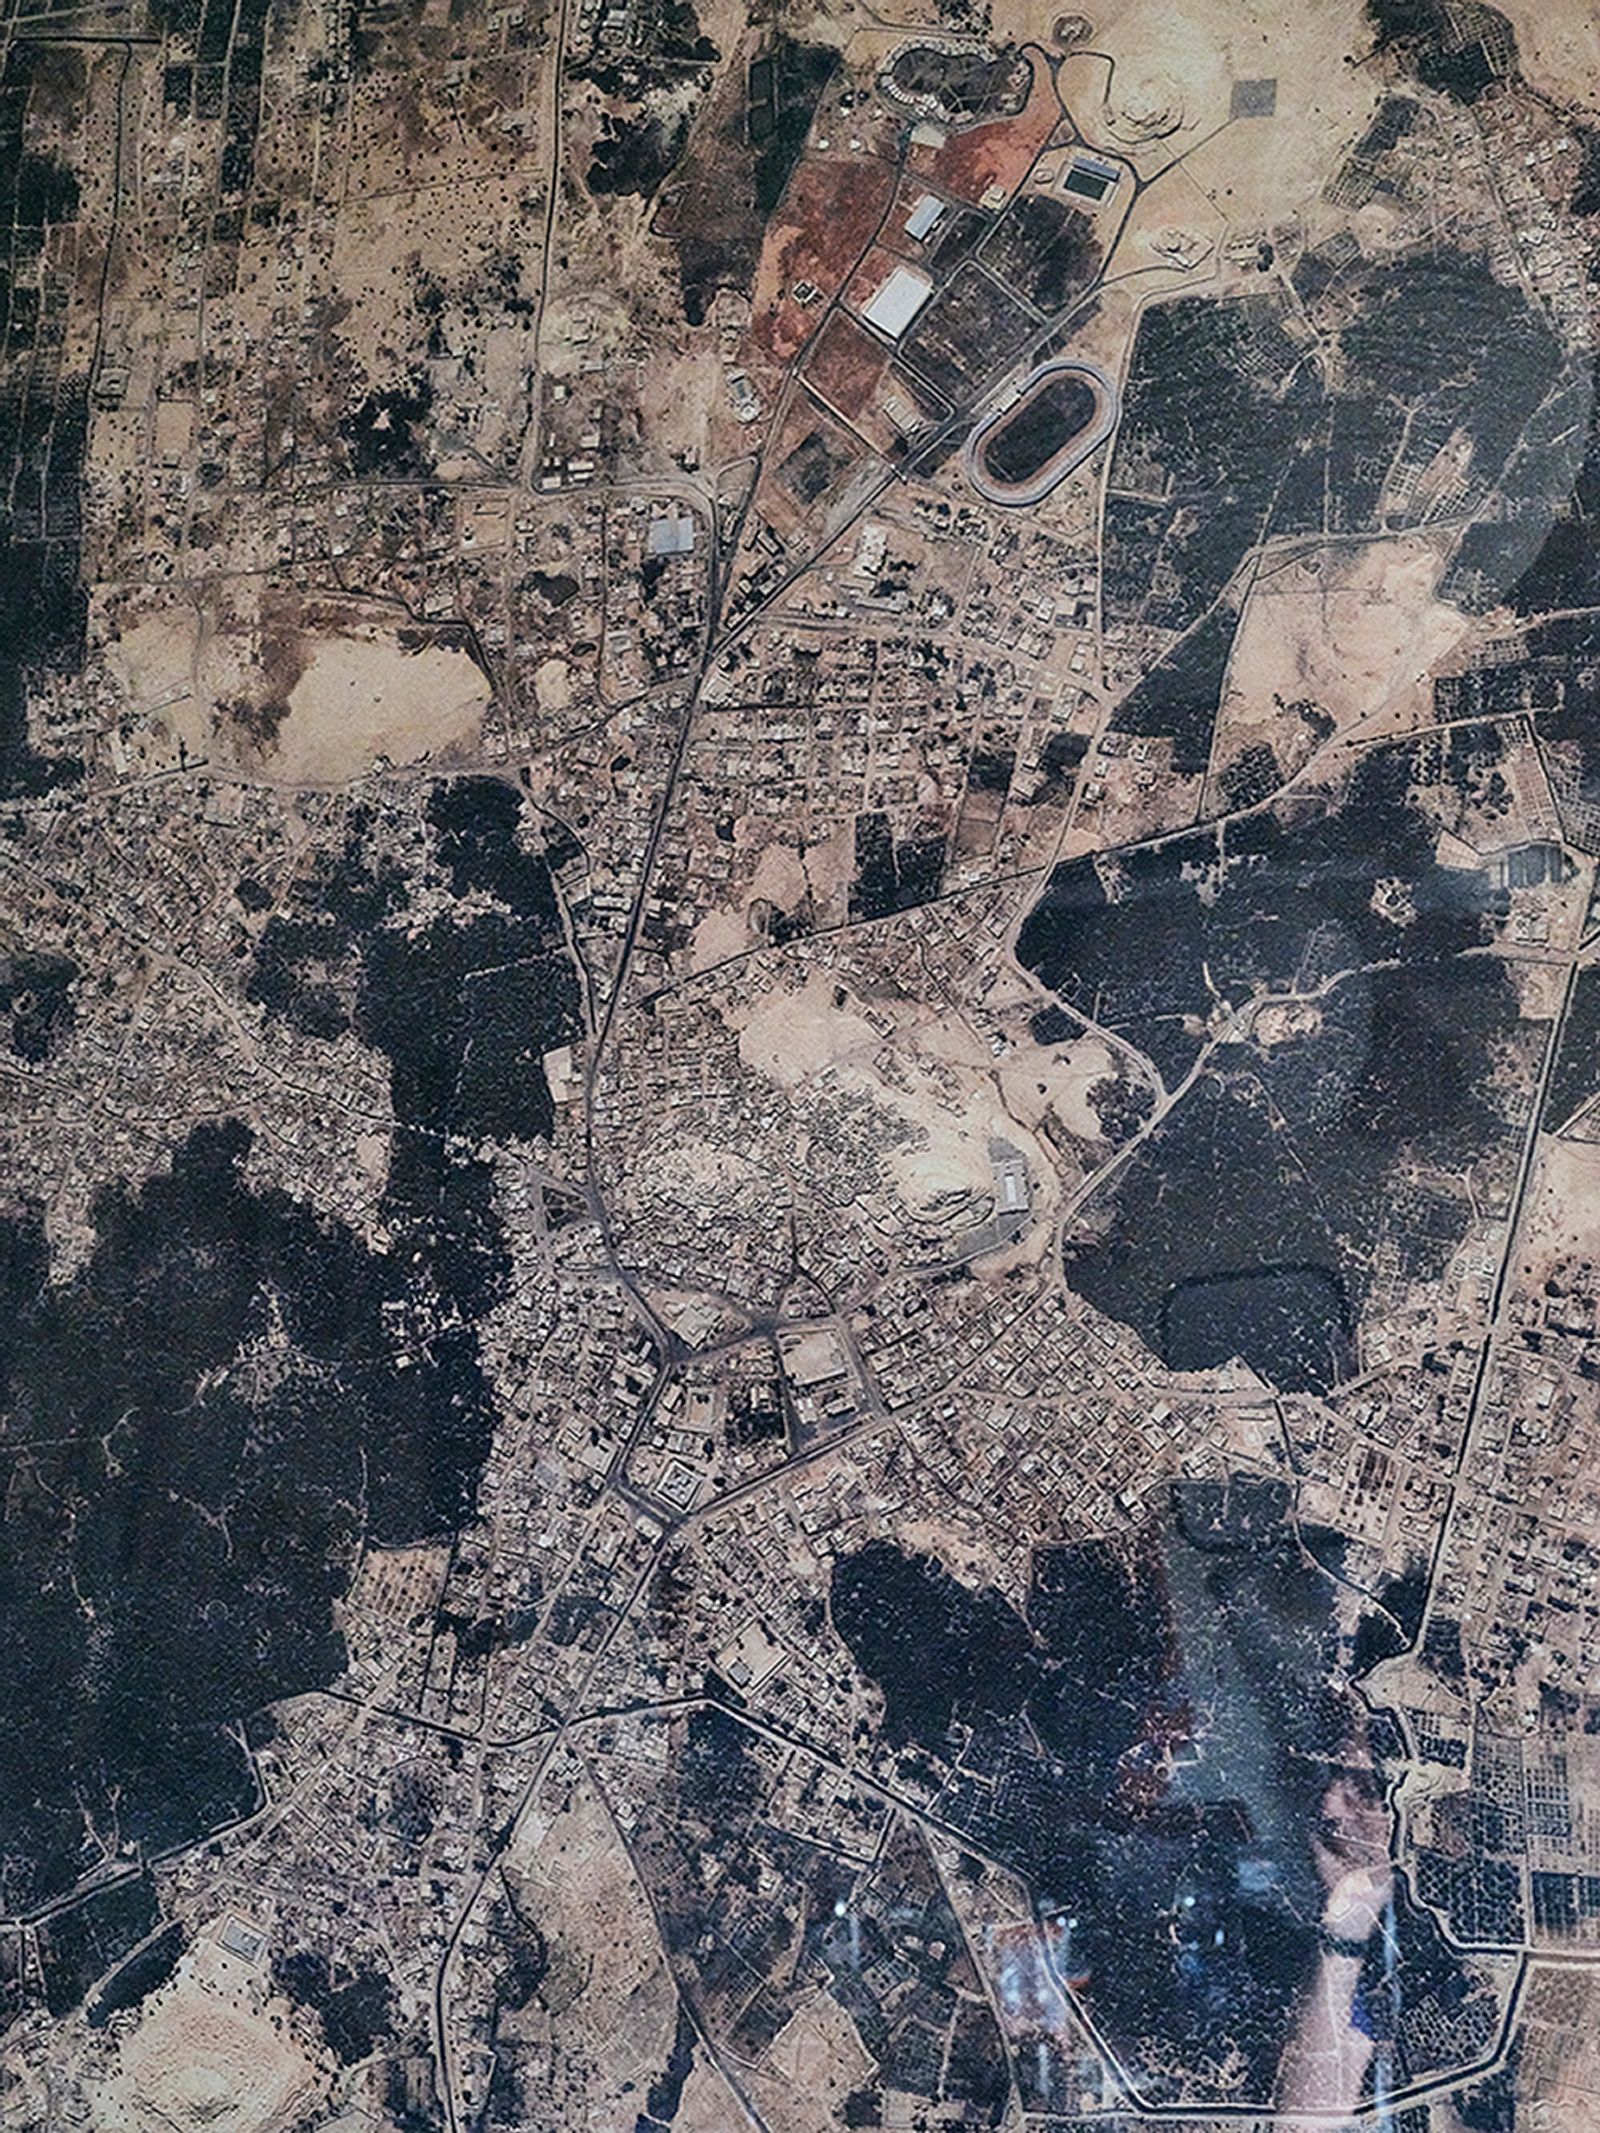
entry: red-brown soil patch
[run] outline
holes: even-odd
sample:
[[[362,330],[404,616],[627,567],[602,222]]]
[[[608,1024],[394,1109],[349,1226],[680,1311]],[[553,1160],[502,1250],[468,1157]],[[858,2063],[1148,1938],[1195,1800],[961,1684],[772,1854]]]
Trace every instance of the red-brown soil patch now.
[[[861,313],[902,263],[894,254],[881,244],[874,244],[851,279],[844,295],[844,302],[854,312]]]
[[[837,312],[829,321],[807,361],[802,374],[807,384],[840,414],[855,424],[876,400],[887,366],[887,356],[882,346],[844,312]]]
[[[791,292],[797,282],[808,281],[829,297],[836,292],[876,229],[892,195],[895,173],[886,165],[864,156],[807,159],[798,166],[785,198],[769,224],[757,274],[753,306],[753,330],[759,346],[777,363],[787,363],[803,344],[815,323],[816,309],[796,303]]]
[[[914,149],[911,167],[917,176],[960,199],[977,203],[991,186],[1002,186],[1008,198],[1024,181],[1034,161],[1058,125],[1066,125],[1048,69],[1035,58],[1034,82],[1027,106],[1016,117],[994,121],[951,133],[939,149]]]

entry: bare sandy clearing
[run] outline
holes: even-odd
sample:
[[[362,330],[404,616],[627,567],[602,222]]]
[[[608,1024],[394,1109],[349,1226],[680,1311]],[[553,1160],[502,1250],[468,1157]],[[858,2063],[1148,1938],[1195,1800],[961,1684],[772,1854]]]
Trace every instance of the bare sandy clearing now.
[[[1407,729],[1432,717],[1432,671],[1458,647],[1474,625],[1436,595],[1441,571],[1440,548],[1425,535],[1408,535],[1351,546],[1312,549],[1274,563],[1261,575],[1246,606],[1219,719],[1213,762],[1214,774],[1254,743],[1273,744],[1282,770],[1291,774],[1311,750],[1312,730],[1291,707],[1307,702],[1343,733],[1359,727],[1364,738]]]
[[[1514,26],[1523,71],[1533,86],[1565,105],[1600,110],[1600,16],[1588,0],[1495,0]]]
[[[633,2133],[643,2096],[665,2062],[674,2034],[677,1997],[655,1935],[639,1925],[649,1917],[647,1901],[605,1806],[590,1781],[573,1784],[564,1811],[547,1820],[532,1815],[519,1833],[511,1861],[518,1902],[546,1940],[551,1960],[543,1992],[506,2022],[508,2037],[544,2055],[556,2037],[566,2058],[587,2060],[590,2072],[581,2123],[595,2133]]]
[[[1600,1254],[1600,1145],[1582,1140],[1548,1140],[1544,1143],[1539,1158],[1524,1258],[1540,1272],[1557,1259],[1569,1255],[1592,1259]]]
[[[993,1142],[1006,1142],[1025,1156],[1036,1191],[1048,1198],[1054,1191],[1055,1167],[1044,1149],[1003,1100],[994,1061],[970,1030],[915,1007],[880,1000],[869,1010],[882,1026],[850,998],[836,1003],[834,977],[827,970],[812,970],[801,987],[775,986],[736,1018],[742,1062],[803,1101],[828,1090],[862,1096],[909,1128],[906,1137],[883,1150],[885,1177],[904,1206],[918,1219],[983,1219],[995,1192]]]
[[[363,774],[380,754],[395,763],[407,763],[474,743],[490,697],[486,678],[465,652],[433,646],[407,652],[393,637],[373,631],[322,639],[313,645],[307,669],[289,697],[288,714],[278,731],[270,766],[276,775],[311,782],[342,782]]]
[[[297,2043],[283,2002],[266,1999],[258,1972],[211,1941],[202,1941],[182,1960],[171,1983],[160,1991],[119,2046],[115,2073],[93,2094],[91,2124],[98,2133],[284,2133],[305,2120],[326,2079]]]
[[[106,666],[125,701],[126,756],[131,769],[157,769],[176,759],[180,740],[192,760],[211,752],[215,705],[249,693],[247,646],[239,620],[210,608],[164,599],[134,618],[106,648]]]
[[[1133,154],[1145,175],[1152,176],[1180,152],[1188,158],[1182,168],[1236,220],[1275,220],[1317,191],[1345,145],[1355,138],[1382,85],[1351,63],[1370,50],[1371,35],[1360,0],[1327,0],[1317,7],[1289,10],[1269,0],[1114,0],[1091,12],[1092,34],[1062,67],[1062,91],[1089,138]],[[1234,116],[1239,83],[1274,83],[1267,116]],[[1022,18],[1033,35],[1046,35],[1059,9],[1041,6],[1001,10],[1004,21]]]

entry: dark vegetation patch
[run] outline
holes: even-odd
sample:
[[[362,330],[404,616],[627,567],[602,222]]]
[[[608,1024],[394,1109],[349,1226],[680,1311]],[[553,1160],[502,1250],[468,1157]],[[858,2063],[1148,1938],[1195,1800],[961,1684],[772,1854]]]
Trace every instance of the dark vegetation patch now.
[[[364,1969],[348,1972],[336,1969],[327,1956],[315,1951],[301,1950],[272,1960],[273,1985],[293,2002],[314,2012],[326,2042],[342,2067],[365,2062],[393,2033],[393,1996],[387,1981],[374,1971]]]
[[[1502,475],[1530,501],[1478,521],[1485,530],[1464,540],[1445,593],[1477,607],[1498,602],[1512,573],[1506,556],[1526,555],[1537,493],[1552,476],[1566,484],[1572,475],[1572,384],[1563,374],[1559,347],[1546,324],[1518,291],[1495,280],[1484,264],[1441,251],[1399,263],[1378,285],[1342,337],[1354,398],[1366,391],[1397,404],[1409,417],[1397,471],[1418,473],[1461,432],[1471,440],[1465,516],[1485,500]]]
[[[835,1564],[830,1595],[831,1619],[859,1666],[882,1689],[885,1700],[883,1732],[890,1745],[942,1743],[957,1715],[966,1721],[1012,1716],[1021,1709],[1034,1679],[1032,1643],[1025,1625],[996,1592],[968,1590],[931,1558],[907,1554],[888,1542],[876,1542]]]
[[[312,873],[264,932],[253,980],[256,996],[298,1028],[351,1028],[388,1056],[397,1123],[382,1218],[395,1247],[384,1254],[285,1196],[243,1182],[250,1135],[237,1123],[198,1128],[175,1154],[170,1174],[99,1196],[94,1253],[69,1283],[49,1285],[39,1221],[13,1220],[0,1233],[0,1282],[9,1330],[0,1463],[6,1519],[0,1598],[9,1622],[0,1744],[0,1903],[22,1909],[66,1887],[81,1869],[85,1810],[152,1851],[192,1837],[249,1802],[250,1773],[226,1722],[330,1678],[342,1661],[331,1613],[359,1530],[381,1545],[455,1530],[468,1514],[494,1421],[474,1328],[502,1292],[509,1265],[488,1166],[471,1150],[487,1134],[533,1136],[551,1122],[540,1053],[578,1033],[577,991],[545,859],[519,842],[520,798],[499,781],[467,779],[435,789],[429,813],[435,852],[456,894],[488,897],[491,908],[461,925],[445,914],[411,935],[386,925],[405,908],[404,882],[369,850],[374,818],[354,810],[343,847]]]
[[[1146,309],[1133,352],[1107,501],[1105,601],[1113,619],[1184,630],[1214,604],[1247,554],[1268,531],[1307,533],[1410,523],[1405,505],[1378,516],[1387,481],[1400,496],[1459,434],[1470,440],[1469,505],[1485,498],[1503,475],[1531,494],[1570,458],[1570,381],[1563,377],[1558,343],[1519,291],[1496,282],[1484,261],[1442,247],[1376,267],[1349,261],[1335,268],[1356,306],[1341,330],[1344,384],[1333,397],[1284,330],[1280,300],[1266,295],[1222,302],[1186,297]],[[1528,518],[1519,511],[1511,528],[1497,515],[1492,543],[1480,552],[1470,536],[1456,577],[1487,601],[1509,580],[1495,543],[1529,545]]]
[[[1171,1368],[1182,1371],[1209,1371],[1242,1356],[1272,1384],[1325,1391],[1349,1371],[1353,1326],[1341,1276],[1327,1265],[1279,1263],[1258,1268],[1192,1275],[1176,1282],[1161,1300],[1160,1353]]]
[[[1466,1677],[1466,1667],[1459,1619],[1436,1612],[1429,1617],[1421,1656],[1425,1665],[1442,1679],[1460,1684]]]
[[[114,1791],[119,1831],[152,1851],[188,1839],[249,1803],[249,1769],[225,1723],[262,1704],[328,1680],[342,1660],[330,1615],[359,1525],[388,1543],[453,1529],[466,1515],[492,1419],[470,1333],[427,1332],[405,1371],[396,1368],[391,1313],[428,1328],[434,1309],[426,1262],[369,1253],[354,1235],[275,1192],[254,1193],[243,1183],[244,1127],[203,1126],[139,1192],[114,1187],[96,1202],[97,1247],[70,1283],[45,1286],[43,1239],[34,1223],[9,1223],[5,1235],[10,1346],[0,1455],[9,1513],[0,1591],[9,1624],[0,1766],[0,1851],[7,1908],[25,1907],[69,1885],[82,1861],[83,1807],[107,1821]],[[282,1327],[269,1374],[240,1362]],[[71,1753],[62,1753],[62,1712],[71,1713]]]
[[[442,1806],[442,1786],[438,1771],[421,1761],[402,1766],[391,1781],[389,1806],[384,1822],[389,1831],[409,1848],[420,1847],[433,1834]]]
[[[1239,619],[1237,609],[1224,602],[1211,611],[1150,669],[1114,714],[1115,729],[1127,734],[1171,739],[1173,772],[1179,777],[1202,776],[1208,767],[1215,725]]]
[[[548,946],[561,939],[561,917],[545,852],[530,850],[519,835],[524,819],[522,799],[512,785],[488,777],[466,777],[436,784],[429,798],[427,812],[438,858],[449,874],[452,893],[459,897],[478,892],[495,899],[538,937],[539,946]]]
[[[1544,1117],[1552,1129],[1565,1124],[1581,1106],[1600,1091],[1600,967],[1592,966],[1579,970],[1551,1074]]]
[[[309,876],[299,884],[288,909],[270,919],[261,936],[247,983],[247,995],[308,1037],[334,1038],[352,1027],[361,942],[405,906],[404,883],[394,868],[368,858],[367,844],[374,818],[363,808],[348,816],[342,848],[335,854],[319,855]]]
[[[1600,127],[1569,120],[1569,126],[1580,145],[1580,165],[1570,202],[1571,211],[1576,215],[1587,216],[1600,213]]]
[[[1436,714],[1448,718],[1523,716],[1532,722],[1568,840],[1585,851],[1600,850],[1600,615],[1583,612],[1537,621],[1524,633],[1520,646],[1505,646],[1508,656],[1456,676],[1440,677],[1434,689]]]
[[[552,608],[563,607],[576,597],[581,588],[578,580],[568,574],[551,574],[532,570],[525,581],[533,591]]]
[[[434,2061],[429,2054],[413,2054],[388,2060],[384,2070],[384,2107],[402,2133],[438,2133],[443,2119]]]
[[[1494,85],[1514,78],[1518,63],[1516,36],[1508,17],[1480,0],[1368,0],[1367,14],[1376,31],[1379,50],[1396,50],[1421,82],[1463,104],[1473,105]]]
[[[807,507],[818,502],[854,463],[855,454],[842,435],[818,428],[810,431],[779,465],[779,477],[800,505]]]
[[[730,1411],[728,1424],[730,1439],[736,1446],[746,1447],[782,1441],[785,1435],[785,1423],[781,1399],[775,1384],[769,1382],[749,1387],[741,1397],[736,1398]]]
[[[942,882],[945,848],[943,837],[895,839],[887,815],[872,810],[855,818],[855,870],[848,904],[852,921],[874,919],[921,904],[937,895]]]
[[[742,78],[732,70],[711,97],[691,131],[686,152],[658,210],[658,226],[676,245],[686,318],[692,327],[703,323],[719,288],[749,289],[753,282],[767,222],[783,197],[807,139],[819,102],[841,63],[835,47],[801,41],[778,34]]]
[[[1063,730],[1057,730],[1050,733],[1040,753],[1040,786],[1035,797],[1038,802],[1060,803],[1070,797],[1075,785],[1078,771],[1088,752],[1088,736]]]
[[[1328,192],[1340,206],[1356,210],[1378,194],[1398,190],[1389,160],[1413,130],[1420,107],[1413,96],[1390,95],[1383,100],[1367,129],[1346,158]],[[1321,268],[1326,262],[1309,253],[1295,272],[1295,284],[1308,302],[1321,292]],[[1343,232],[1332,241],[1341,250],[1355,241]]]
[[[1004,796],[1009,790],[1015,767],[1015,754],[1008,747],[981,745],[974,749],[967,766],[968,790]]]
[[[723,1710],[711,1704],[692,1713],[682,1740],[678,1787],[681,1802],[695,1822],[712,1829],[723,1823],[748,1825],[756,1802],[758,1767],[750,1752],[750,1738],[743,1727]]]
[[[1294,1529],[1285,1485],[1235,1476],[1227,1482],[1180,1484],[1151,1523],[1123,1541],[1088,1540],[1037,1550],[1025,1617],[995,1591],[958,1584],[939,1564],[878,1540],[835,1562],[831,1599],[834,1625],[885,1697],[888,1737],[946,1765],[939,1812],[964,1840],[1023,1875],[1040,1908],[1073,1920],[1063,1962],[1088,1976],[1087,2004],[1150,2095],[1175,2096],[1177,2068],[1191,2071],[1190,2102],[1233,2051],[1246,2080],[1231,2100],[1267,2101],[1297,1996],[1315,1958],[1311,1928],[1322,1898],[1311,1851],[1324,1791],[1345,1750],[1348,1706],[1325,1687],[1338,1645],[1326,1574]],[[1401,2024],[1401,2049],[1440,2048],[1432,2025],[1441,1995],[1464,2001],[1469,1989],[1425,1917],[1400,1918],[1399,1985],[1380,2017]],[[1305,1535],[1336,1560],[1338,1537]]]
[[[1051,315],[1091,285],[1100,266],[1100,247],[1092,217],[1047,193],[1026,193],[1010,207],[981,246],[979,255],[987,267],[1036,310]]]
[[[755,205],[764,217],[776,209],[807,138],[818,102],[839,69],[840,55],[832,45],[804,43],[781,35],[751,68],[747,131],[754,158]]]
[[[1580,370],[1570,381],[1566,394],[1554,396],[1548,420],[1530,437],[1516,469],[1516,518],[1498,536],[1490,525],[1468,527],[1454,578],[1473,568],[1482,582],[1476,605],[1490,605],[1496,591],[1524,618],[1600,604],[1600,405],[1594,397],[1592,375]],[[1574,450],[1574,433],[1582,443]]]
[[[1453,2111],[1467,2133],[1516,2133],[1518,2121],[1519,2065],[1526,2031],[1520,2027],[1513,2032],[1504,2062],[1492,2073],[1462,2090],[1452,2100]]]
[[[1100,400],[1092,384],[1081,375],[1060,372],[1035,389],[985,440],[981,448],[984,469],[993,480],[1019,487],[1031,481],[1075,438],[1093,425]]]
[[[547,859],[518,842],[521,800],[499,780],[468,778],[437,786],[428,806],[438,856],[458,897],[481,891],[500,908],[464,921],[445,916],[412,934],[385,925],[404,908],[404,887],[392,868],[367,856],[368,817],[353,815],[342,851],[309,879],[291,910],[269,921],[257,950],[249,993],[309,1035],[333,1035],[349,1027],[388,1057],[402,1139],[393,1161],[403,1191],[416,1182],[422,1206],[432,1197],[419,1178],[432,1174],[444,1139],[527,1138],[548,1133],[553,1119],[541,1055],[579,1033],[578,996]]]
[[[685,319],[690,328],[703,326],[720,289],[747,287],[754,274],[754,259],[759,257],[759,240],[755,246],[749,266],[741,273],[735,243],[718,241],[691,226],[674,234]]]
[[[85,72],[80,58],[41,44],[12,42],[0,68],[0,799],[36,795],[76,778],[82,767],[75,759],[40,757],[29,743],[27,708],[30,689],[45,677],[78,673],[84,656],[87,598],[80,580],[81,485],[89,419],[88,380],[67,368],[67,345],[58,323],[73,295],[71,258],[47,233],[77,220],[80,190],[72,170],[34,145],[44,126],[75,139],[84,121]]]
[[[505,1905],[497,1904],[492,1914],[492,1930],[499,1949],[500,1965],[495,1997],[497,2038],[505,2016],[521,2013],[532,2004],[549,1974],[551,1966],[550,1948],[542,1932],[511,1897],[508,1882]]]
[[[158,1909],[153,1884],[146,1873],[125,1878],[42,1921],[37,1930],[39,1966],[46,2007],[58,2019],[82,2001],[94,1982],[124,1960],[157,1925]]]
[[[694,2065],[695,2029],[687,2011],[680,2003],[672,2047],[663,2072],[652,2081],[647,2093],[646,2109],[649,2119],[657,2126],[670,2125],[676,2117],[685,2084]]]
[[[187,1930],[181,1921],[172,1922],[127,1958],[100,1984],[85,2012],[89,2028],[103,2028],[113,2014],[136,2008],[171,1977],[187,1944]]]
[[[986,379],[1001,370],[1025,341],[1035,319],[1019,300],[1007,294],[975,262],[967,261],[925,306],[899,347],[896,363],[924,379],[958,408],[974,398]]]
[[[977,208],[952,202],[925,248],[928,265],[937,270],[937,278],[941,278],[975,250],[986,232],[992,227],[991,218]]]
[[[71,989],[80,972],[72,960],[58,955],[24,952],[0,956],[0,1017],[8,1026],[8,1043],[13,1055],[31,1065],[42,1064],[70,1033],[75,1019]]]
[[[566,1649],[581,1645],[585,1649],[592,1649],[600,1628],[610,1619],[610,1613],[602,1600],[590,1593],[565,1589],[557,1598],[551,1610],[548,1631],[549,1642],[557,1648]]]
[[[275,750],[278,734],[289,710],[287,699],[280,697],[259,701],[246,697],[219,703],[214,714],[214,731],[226,724],[260,756],[266,756]]]
[[[1412,96],[1385,96],[1355,147],[1355,154],[1366,160],[1376,160],[1410,138],[1410,133],[1417,124],[1417,99]]]
[[[1121,1146],[1142,1128],[1154,1110],[1155,1092],[1147,1080],[1133,1078],[1124,1070],[1091,1084],[1087,1098],[1097,1118],[1102,1136],[1112,1147]]]
[[[644,108],[635,116],[604,115],[585,181],[592,195],[631,195],[646,199],[653,198],[682,155],[688,133],[688,118],[678,114],[667,118]]]
[[[1114,619],[1185,630],[1214,605],[1253,543],[1261,537],[1316,400],[1288,390],[1299,373],[1300,355],[1284,331],[1278,303],[1264,296],[1221,303],[1191,297],[1147,308],[1132,353],[1106,509],[1106,601]]]
[[[1281,1386],[1325,1384],[1345,1368],[1342,1333],[1366,1300],[1380,1238],[1410,1274],[1436,1276],[1456,1245],[1466,1212],[1443,1191],[1394,1184],[1401,1160],[1456,1176],[1502,1143],[1507,1128],[1490,1077],[1519,1026],[1515,995],[1495,961],[1472,953],[1487,940],[1492,891],[1486,878],[1435,864],[1436,829],[1410,800],[1411,787],[1489,774],[1466,760],[1478,744],[1499,745],[1493,727],[1438,748],[1422,743],[1367,756],[1340,805],[1290,822],[1274,810],[1121,854],[1113,862],[1073,861],[1060,868],[1021,931],[1019,957],[1072,1008],[1121,1034],[1150,1057],[1170,1089],[1194,1065],[1216,992],[1235,1005],[1262,991],[1317,992],[1320,1026],[1272,1048],[1237,1042],[1219,1049],[1199,1082],[1131,1159],[1111,1208],[1067,1243],[1069,1280],[1165,1354],[1176,1331],[1192,1361],[1193,1300],[1239,1305],[1226,1337],[1248,1361]],[[1305,1306],[1303,1339],[1284,1306]]]
[[[1352,1663],[1352,1673],[1359,1681],[1379,1664],[1411,1648],[1420,1629],[1428,1590],[1426,1572],[1415,1568],[1386,1583],[1377,1595],[1381,1605],[1361,1614]]]
[[[1218,781],[1222,810],[1226,812],[1241,811],[1255,807],[1270,797],[1282,783],[1282,773],[1272,746],[1264,741],[1249,745],[1220,772]]]
[[[426,433],[434,396],[433,385],[426,372],[421,372],[405,385],[369,393],[338,425],[346,449],[351,473],[357,479],[374,477],[428,479],[435,469]]]
[[[537,1627],[540,1615],[536,1580],[534,1598],[530,1603],[502,1614],[494,1612],[466,1617],[442,1611],[437,1620],[438,1631],[453,1634],[458,1658],[470,1662],[483,1660],[496,1652],[511,1648],[527,1640]]]
[[[187,7],[162,10],[185,35],[194,39],[195,66],[169,69],[164,86],[169,99],[178,104],[183,120],[222,121],[220,190],[223,212],[213,218],[213,235],[235,250],[245,202],[254,174],[254,152],[260,117],[261,87],[268,6],[265,0],[188,0]]]

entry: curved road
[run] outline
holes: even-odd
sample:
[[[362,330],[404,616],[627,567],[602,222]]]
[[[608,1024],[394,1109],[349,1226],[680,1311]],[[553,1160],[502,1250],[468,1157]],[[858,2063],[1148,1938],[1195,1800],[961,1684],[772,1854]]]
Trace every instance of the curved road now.
[[[1113,433],[1120,415],[1120,395],[1114,380],[1096,363],[1080,356],[1052,359],[1031,372],[1012,401],[975,427],[963,452],[963,470],[971,486],[985,500],[1001,507],[1026,507],[1040,502]],[[1012,485],[995,482],[981,471],[981,457],[984,444],[995,431],[1014,418],[1030,396],[1052,378],[1069,374],[1087,378],[1096,389],[1099,405],[1095,420],[1066,443],[1028,482]]]

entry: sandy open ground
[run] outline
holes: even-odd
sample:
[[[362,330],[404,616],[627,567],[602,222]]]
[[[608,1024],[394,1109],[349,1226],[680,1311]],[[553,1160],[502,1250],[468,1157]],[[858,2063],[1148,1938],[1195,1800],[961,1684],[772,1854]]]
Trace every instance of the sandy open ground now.
[[[474,742],[490,695],[484,675],[465,652],[433,646],[406,652],[392,636],[375,631],[323,639],[314,645],[307,669],[289,698],[289,713],[278,733],[271,765],[277,775],[315,782],[348,780],[365,772],[380,754],[402,764]]]
[[[547,2036],[554,2027],[564,2057],[591,2059],[604,2073],[588,2090],[583,2124],[595,2133],[633,2133],[646,2091],[666,2060],[675,2029],[676,1993],[655,1934],[649,1930],[647,1901],[607,1811],[589,1782],[574,1785],[565,1810],[547,1823],[530,1822],[516,1850],[518,1901],[536,1923],[550,1950],[552,1984],[527,2013],[529,2032]]]
[[[1006,1140],[1024,1155],[1040,1192],[1049,1198],[1056,1172],[1043,1147],[1003,1100],[992,1059],[969,1030],[920,1010],[899,1016],[891,1047],[881,1031],[851,1004],[836,1005],[832,973],[814,969],[799,988],[775,986],[738,1019],[743,1064],[799,1098],[827,1089],[861,1095],[903,1121],[908,1138],[884,1154],[887,1174],[907,1211],[928,1220],[963,1203],[986,1208],[994,1193],[993,1140]]]
[[[1324,182],[1333,158],[1355,135],[1381,88],[1373,73],[1351,64],[1372,48],[1362,0],[1321,0],[1318,6],[1290,9],[1269,0],[1115,0],[1089,11],[1093,32],[1061,70],[1062,90],[1085,135],[1109,148],[1133,153],[1143,174],[1151,178],[1180,154],[1189,157],[1199,184],[1225,202],[1231,218],[1275,218],[1288,212]],[[1230,119],[1235,83],[1275,80],[1276,106],[1273,117]],[[1059,8],[1034,4],[999,10],[1008,24],[1016,15],[1033,35],[1045,34]]]
[[[204,1939],[183,1958],[171,1982],[146,2003],[139,2020],[120,2041],[114,2073],[93,2092],[91,2123],[96,2133],[284,2133],[303,2124],[326,2084],[324,2073],[302,2051],[287,2019],[286,2003],[266,1998],[258,1970]]]
[[[181,742],[189,757],[287,782],[336,783],[364,775],[380,756],[401,765],[477,743],[490,693],[486,677],[465,651],[432,643],[408,649],[388,621],[367,620],[357,611],[283,631],[252,612],[241,612],[220,596],[200,603],[164,597],[130,615],[106,650],[106,665],[124,700],[125,751],[131,767],[167,767]]]
[[[1432,671],[1468,637],[1473,625],[1435,594],[1441,570],[1440,546],[1425,535],[1300,550],[1265,565],[1244,611],[1217,728],[1213,773],[1257,741],[1278,744],[1281,768],[1292,772],[1310,742],[1298,716],[1282,707],[1309,700],[1344,734],[1358,728],[1363,738],[1406,730],[1432,716]]]
[[[1576,105],[1600,113],[1600,15],[1589,0],[1495,0],[1499,10],[1513,22],[1524,73],[1535,88],[1569,106]]]

